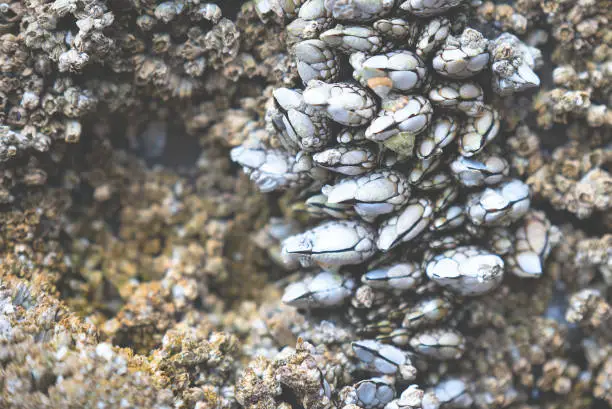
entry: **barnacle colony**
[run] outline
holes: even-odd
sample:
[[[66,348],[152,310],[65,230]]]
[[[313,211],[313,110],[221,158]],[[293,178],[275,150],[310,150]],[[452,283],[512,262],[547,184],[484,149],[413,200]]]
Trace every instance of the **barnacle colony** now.
[[[465,26],[463,17],[451,20],[445,12],[460,10],[462,0],[306,0],[259,1],[261,16],[273,14],[293,20],[286,27],[287,39],[305,89],[275,89],[266,114],[267,130],[276,147],[250,139],[230,153],[262,191],[297,189],[307,197],[306,206],[312,217],[331,219],[283,241],[282,255],[287,265],[316,269],[302,281],[290,285],[282,300],[299,307],[333,307],[351,302],[346,314],[369,338],[352,344],[356,356],[372,374],[414,379],[407,349],[422,356],[443,360],[460,358],[466,345],[461,332],[443,325],[453,304],[447,297],[475,296],[492,290],[500,284],[506,270],[523,277],[539,277],[554,237],[550,223],[538,213],[531,213],[528,185],[509,176],[509,165],[494,140],[500,131],[500,116],[481,84],[488,74],[493,92],[502,96],[540,85],[535,72],[540,53],[506,32],[490,42],[477,30]],[[355,385],[344,401],[366,407],[382,407],[394,398],[393,384],[373,377],[368,383]],[[379,323],[376,311],[386,301],[376,294],[406,292],[422,295],[421,300],[407,306],[388,306],[390,311],[405,311]],[[375,309],[363,320],[360,310]],[[361,273],[362,287],[356,288],[357,276]]]

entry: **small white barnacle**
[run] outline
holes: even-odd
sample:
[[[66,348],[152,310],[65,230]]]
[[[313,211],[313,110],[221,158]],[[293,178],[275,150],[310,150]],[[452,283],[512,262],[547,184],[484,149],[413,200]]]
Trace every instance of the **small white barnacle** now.
[[[360,145],[341,145],[329,148],[313,155],[313,160],[318,166],[343,175],[354,176],[366,173],[375,169],[378,163],[378,153],[365,143]]]
[[[357,358],[365,365],[366,369],[380,374],[389,375],[393,375],[397,373],[405,380],[411,380],[415,378],[417,371],[406,353],[399,348],[373,340],[361,340],[352,342],[352,348]]]
[[[361,279],[363,283],[377,289],[394,290],[405,290],[412,289],[422,282],[424,275],[422,270],[417,262],[402,262],[380,267],[369,271],[364,274]]]
[[[413,335],[410,341],[410,345],[416,353],[432,358],[440,360],[450,360],[459,359],[463,354],[465,350],[465,338],[460,332],[449,329],[435,329],[433,330],[424,330]]]
[[[453,142],[459,130],[460,126],[459,120],[456,117],[448,115],[440,115],[442,116],[435,117],[429,129],[425,132],[421,134],[417,143],[415,150],[415,155],[420,159],[428,159],[442,154],[444,148]]]
[[[495,288],[501,283],[504,273],[504,262],[501,257],[477,246],[471,245],[454,248],[435,255],[429,259],[424,261],[426,275],[436,283],[457,293],[466,296],[479,295],[490,291]]]
[[[485,185],[490,186],[500,183],[509,173],[509,164],[503,157],[491,154],[486,154],[482,153],[468,158],[460,156],[453,161],[450,165],[450,169],[457,180],[463,185],[467,187],[476,187]]]
[[[425,63],[419,56],[412,52],[407,50],[398,50],[381,54],[369,56],[361,52],[352,54],[350,58],[350,62],[353,67],[353,78],[358,81],[363,85],[373,90],[379,97],[384,98],[392,91],[403,93],[412,92],[416,91],[423,86],[427,79],[427,68]]]
[[[432,218],[433,212],[431,201],[425,198],[412,199],[398,214],[394,215],[380,223],[376,244],[379,250],[383,251],[387,251],[403,242],[407,242],[412,240],[425,230]]]
[[[337,184],[324,186],[321,192],[327,196],[329,203],[352,203],[357,214],[367,221],[373,221],[376,217],[396,211],[406,204],[410,197],[411,189],[406,178],[402,173],[392,170],[373,171],[363,176],[358,176],[341,179]]]
[[[480,192],[470,195],[466,204],[466,211],[469,218],[470,222],[477,226],[485,225],[490,226],[501,226],[508,225],[524,216],[529,209],[530,205],[530,194],[528,185],[517,179],[512,179],[494,188],[487,188]]]
[[[287,238],[283,243],[283,254],[290,259],[296,259],[306,266],[310,266],[313,262],[324,268],[337,268],[344,265],[360,264],[373,256],[376,250],[374,242],[375,238],[374,230],[366,223],[358,221],[344,221],[338,220],[324,223],[301,234]]]
[[[363,26],[346,26],[339,24],[332,28],[322,33],[319,38],[330,46],[337,49],[342,52],[349,54],[356,52],[364,52],[369,54],[373,54],[381,50],[384,43],[380,34],[371,27]]]
[[[444,13],[452,8],[457,7],[464,0],[406,0],[399,5],[401,9],[419,17],[428,17],[438,15]]]
[[[340,70],[340,66],[338,58],[334,50],[328,46],[325,42],[317,39],[311,39],[300,42],[294,46],[294,51],[298,72],[304,84],[308,84],[309,81],[314,79],[332,82],[336,80],[339,76]]]
[[[551,224],[545,216],[543,212],[537,211],[532,211],[525,216],[521,221],[514,234],[514,246],[505,259],[506,259],[510,272],[520,277],[538,278],[543,274],[544,268],[544,263],[551,250],[551,248],[557,244],[560,238],[559,230]]]
[[[391,12],[395,4],[395,0],[325,0],[325,7],[331,14],[334,19],[343,21],[364,22],[369,21],[376,18],[385,16]]]
[[[459,133],[459,151],[462,156],[470,157],[482,151],[485,146],[496,137],[500,129],[500,120],[498,111],[495,108],[484,105],[480,116],[475,116],[469,117]]]
[[[474,400],[468,389],[468,384],[460,378],[448,378],[439,382],[431,389],[426,392],[422,398],[422,407],[428,409],[452,408],[459,409],[466,409],[472,407]]]
[[[393,378],[388,376],[376,377],[362,380],[351,386],[343,388],[340,392],[340,398],[344,407],[351,405],[366,409],[378,409],[382,408],[394,398],[395,392]]]
[[[460,36],[456,37],[449,35],[446,39],[445,44],[437,51],[432,63],[434,70],[439,74],[445,77],[456,79],[464,79],[475,75],[486,68],[489,60],[488,41],[480,32],[470,28],[466,28]]]
[[[336,306],[341,304],[350,296],[354,286],[353,280],[349,278],[344,278],[338,274],[324,271],[313,277],[308,277],[298,282],[288,285],[281,300],[285,303],[296,307],[305,308],[320,308]]]
[[[308,104],[314,107],[319,107],[332,120],[343,125],[350,126],[361,126],[367,124],[375,115],[378,108],[377,102],[368,90],[351,83],[334,83],[330,84],[317,80],[311,80],[303,93],[304,101]]]
[[[430,297],[419,300],[405,312],[402,322],[402,327],[409,329],[415,329],[434,324],[444,320],[449,316],[453,305],[444,297],[438,296],[436,297]]]

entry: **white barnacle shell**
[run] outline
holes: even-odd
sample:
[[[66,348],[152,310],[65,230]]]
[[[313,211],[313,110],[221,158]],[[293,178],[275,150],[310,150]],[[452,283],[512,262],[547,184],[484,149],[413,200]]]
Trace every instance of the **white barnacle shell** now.
[[[354,69],[353,73],[353,77],[363,85],[368,87],[382,98],[386,97],[391,91],[403,92],[404,93],[419,89],[427,79],[427,69],[425,63],[419,56],[412,52],[407,50],[397,50],[382,54],[367,57],[362,53],[356,53],[351,55],[350,62]]]
[[[405,352],[398,348],[390,345],[384,344],[374,340],[360,340],[352,343],[352,348],[357,358],[366,365],[366,368],[377,373],[391,375],[399,373],[403,379],[408,380],[413,379],[416,375],[416,370]]]
[[[374,409],[383,407],[395,397],[395,390],[393,385],[392,378],[388,377],[376,377],[359,381],[354,386],[350,387],[351,392],[349,397],[342,402],[346,405],[351,404],[357,405],[365,409]]]
[[[356,212],[366,220],[371,221],[379,215],[390,213],[399,209],[407,202],[410,196],[411,189],[406,178],[402,173],[391,170],[383,170],[369,173],[365,175],[342,179],[338,184],[325,186],[322,191],[327,197],[329,203],[353,203]]]
[[[459,133],[459,151],[462,156],[470,157],[478,153],[492,140],[496,137],[500,129],[500,124],[499,113],[493,108],[489,106],[484,106],[483,111],[480,116],[470,117],[468,119]]]
[[[469,391],[466,382],[458,378],[449,378],[439,382],[435,387],[425,393],[422,399],[422,409],[437,409],[451,406],[457,409],[466,409],[472,407],[474,400]]]
[[[420,159],[427,159],[442,154],[442,149],[450,144],[455,138],[459,130],[459,121],[456,117],[448,115],[442,115],[435,118],[434,119],[430,128],[425,132],[421,134],[419,141],[415,149],[416,156]]]
[[[354,286],[354,282],[350,279],[346,279],[338,274],[324,271],[318,274],[314,277],[310,277],[298,282],[290,284],[285,290],[282,300],[285,303],[296,307],[305,308],[313,308],[330,307],[342,304],[350,295]]]
[[[291,152],[302,150],[307,152],[319,150],[327,144],[331,136],[330,121],[323,115],[305,103],[301,90],[290,89],[286,88],[279,88],[273,91],[273,94],[276,105],[269,108],[267,114],[278,133],[279,138],[285,148]]]
[[[413,239],[423,231],[431,221],[433,210],[430,200],[423,198],[411,200],[404,209],[397,214],[383,221],[380,225],[376,242],[378,249],[382,251],[387,251],[396,246],[402,242],[407,242]]]
[[[325,7],[331,14],[333,18],[337,20],[361,22],[369,21],[375,18],[384,16],[390,13],[394,6],[396,0],[325,0]]]
[[[484,91],[477,82],[469,81],[441,81],[434,84],[429,92],[428,96],[433,106],[449,109],[457,110],[471,116],[480,116],[483,111],[484,105],[483,101]]]
[[[230,153],[232,161],[236,162],[243,167],[243,171],[248,174],[262,192],[269,192],[275,190],[280,190],[305,184],[310,179],[309,174],[309,157],[306,155],[299,155],[299,157],[295,157],[283,150],[277,149],[268,149],[257,147],[238,146],[232,149]]]
[[[436,323],[445,319],[450,313],[452,306],[450,302],[445,297],[429,297],[420,300],[405,312],[402,322],[402,328],[413,329]]]
[[[340,67],[337,55],[333,49],[328,46],[325,42],[317,39],[312,39],[300,42],[295,45],[294,51],[298,73],[305,84],[314,79],[332,82],[338,78],[340,71]]]
[[[530,194],[528,185],[517,179],[513,179],[502,184],[495,188],[488,188],[481,192],[470,195],[466,206],[466,211],[471,223],[477,226],[486,225],[500,226],[507,225],[523,217],[529,209],[530,203]]]
[[[385,146],[394,151],[407,156],[412,155],[416,136],[427,128],[431,120],[433,109],[428,99],[420,95],[393,95],[383,101],[381,110],[365,131],[365,135],[367,139],[378,142],[384,142]]]
[[[444,43],[451,30],[451,21],[445,17],[435,17],[428,21],[421,30],[416,40],[416,44],[415,46],[417,55],[423,58],[428,57],[432,51]]]
[[[377,110],[377,105],[376,101],[370,93],[365,89],[350,83],[337,83],[329,84],[317,80],[313,80],[309,82],[303,94],[305,102],[313,106],[321,108],[331,120],[347,126],[359,126],[367,124],[374,116]]]
[[[476,246],[462,246],[438,254],[425,262],[425,271],[428,277],[436,283],[461,295],[470,296],[483,294],[497,287],[502,282],[504,271],[504,261],[497,255]]]
[[[444,13],[448,10],[459,5],[464,0],[406,0],[400,4],[400,8],[414,15],[421,17],[428,17]]]
[[[360,264],[374,255],[376,249],[374,244],[375,234],[371,227],[363,222],[355,221],[339,221],[324,223],[299,235],[287,238],[283,243],[283,252],[288,258],[295,257],[305,266],[315,263],[324,268],[337,268],[344,265]]]
[[[367,145],[339,145],[314,154],[313,159],[317,166],[342,174],[351,176],[360,175],[370,171],[376,167],[378,157],[377,153]]]
[[[559,239],[559,233],[557,228],[552,225],[545,216],[543,212],[536,211],[532,211],[523,218],[520,223],[514,234],[515,238],[514,247],[506,258],[510,271],[514,274],[520,277],[538,278],[543,274],[544,268],[544,263],[552,248]]]
[[[371,54],[380,51],[383,45],[383,40],[379,33],[367,26],[344,26],[340,24],[322,33],[319,38],[330,46],[348,54],[356,52],[363,52]]]
[[[312,216],[322,218],[329,216],[339,219],[348,219],[357,215],[356,214],[353,208],[352,204],[338,203],[329,203],[326,196],[322,194],[318,194],[310,197],[305,201],[306,209]]]
[[[463,225],[466,219],[465,211],[463,206],[453,205],[446,209],[434,219],[429,227],[431,231],[440,232],[449,230],[457,228]]]
[[[416,353],[427,356],[431,358],[442,360],[448,360],[459,359],[463,354],[465,350],[465,339],[463,335],[457,331],[448,329],[437,329],[433,330],[427,330],[414,334],[410,341],[410,346],[414,349]]]
[[[489,54],[487,50],[488,41],[482,34],[475,30],[470,28],[466,28],[459,38],[448,36],[444,45],[436,54],[432,62],[432,66],[437,73],[448,78],[461,79],[473,76],[485,68],[489,60]]]
[[[494,91],[498,94],[504,96],[523,91],[540,85],[540,80],[533,70],[535,67],[534,53],[536,56],[540,51],[528,46],[522,42],[515,36],[509,33],[503,33],[491,42],[489,46],[492,58],[491,70],[493,74],[492,79],[492,86]]]
[[[379,19],[373,23],[373,28],[380,33],[386,38],[396,41],[403,41],[406,47],[412,47],[419,32],[419,24],[413,21],[409,21],[401,18],[392,18],[390,19]]]
[[[421,282],[424,276],[420,266],[415,262],[403,262],[381,267],[367,272],[361,278],[363,283],[377,289],[396,290],[406,290],[414,288]]]
[[[481,154],[468,158],[461,156],[457,158],[450,164],[450,168],[453,174],[462,185],[468,187],[474,187],[486,185],[490,186],[500,183],[509,172],[509,163],[502,157],[490,154]]]

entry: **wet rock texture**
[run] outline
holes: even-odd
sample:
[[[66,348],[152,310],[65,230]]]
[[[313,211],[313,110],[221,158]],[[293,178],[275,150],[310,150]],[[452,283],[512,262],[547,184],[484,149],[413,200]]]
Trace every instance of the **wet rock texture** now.
[[[0,408],[222,408],[362,408],[601,408],[612,405],[611,204],[612,115],[610,109],[612,17],[605,1],[522,0],[514,2],[466,2],[447,0],[369,0],[150,1],[29,0],[0,3]],[[391,80],[368,67],[369,54],[387,54],[386,38],[417,51],[402,69],[415,72],[414,85],[428,86],[418,59],[429,73],[447,70],[465,26],[475,28],[493,43],[487,48],[498,64],[476,80],[485,105],[499,114],[499,132],[489,154],[507,162],[485,162],[508,173],[475,175],[466,161],[451,162],[468,184],[485,182],[508,176],[530,186],[531,210],[509,230],[501,226],[455,231],[460,212],[452,207],[430,223],[452,233],[442,238],[426,237],[426,242],[461,266],[466,254],[479,254],[491,263],[483,274],[480,263],[466,265],[463,280],[483,295],[459,294],[453,288],[465,289],[438,262],[424,267],[405,259],[391,270],[389,258],[362,272],[363,265],[323,273],[282,256],[282,241],[317,226],[319,216],[345,216],[343,223],[380,215],[355,201],[333,204],[303,193],[314,162],[333,169],[347,157],[360,159],[341,170],[365,183],[381,164],[363,144],[365,131],[314,135],[360,149],[317,153],[316,159],[291,156],[297,189],[263,195],[231,160],[229,150],[255,139],[268,149],[287,151],[287,140],[270,129],[269,104],[277,88],[302,89],[304,76],[322,76],[330,83],[346,78],[345,67],[360,73],[351,83],[355,90],[372,89],[372,103],[395,87],[413,86],[406,78]],[[521,66],[512,38],[494,42],[504,31],[541,52],[540,87],[496,97],[519,79],[504,75]],[[295,44],[308,42],[301,52],[310,59],[317,53],[339,65],[297,64]],[[315,126],[331,119],[360,121],[359,115],[341,116],[327,103]],[[458,245],[486,231],[488,254]],[[444,145],[441,133],[454,125],[446,119],[428,142]],[[542,261],[537,279],[520,276],[535,260]],[[440,176],[420,186],[431,190],[450,182]],[[455,109],[480,110],[477,97]],[[358,47],[363,56],[348,58],[345,47]],[[478,63],[479,47],[469,47],[467,56]],[[551,243],[529,240],[549,231]],[[401,153],[409,141],[387,144]],[[423,161],[430,153],[426,144],[416,155]],[[320,89],[303,97],[316,104]],[[340,195],[345,185],[327,183]],[[497,258],[505,260],[501,277]],[[421,259],[427,248],[414,248]]]

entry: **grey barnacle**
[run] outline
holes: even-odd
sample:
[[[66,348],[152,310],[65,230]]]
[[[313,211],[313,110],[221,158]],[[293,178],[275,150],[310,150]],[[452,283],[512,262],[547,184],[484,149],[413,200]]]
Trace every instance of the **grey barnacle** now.
[[[463,380],[456,378],[447,378],[437,383],[435,387],[427,391],[422,398],[422,402],[423,408],[432,409],[439,409],[451,407],[457,409],[466,409],[472,407],[474,400],[468,389],[468,384]]]
[[[329,84],[322,81],[312,80],[304,91],[304,99],[306,103],[316,107],[320,107],[330,119],[338,123],[348,126],[359,126],[367,124],[375,116],[377,109],[377,103],[373,96],[366,90],[354,84],[348,83],[335,83]]]
[[[402,380],[411,380],[415,378],[417,370],[413,365],[407,354],[399,348],[389,345],[384,344],[374,340],[361,340],[352,343],[352,347],[355,354],[358,359],[365,364],[367,370],[380,374],[391,375],[399,374]]]

